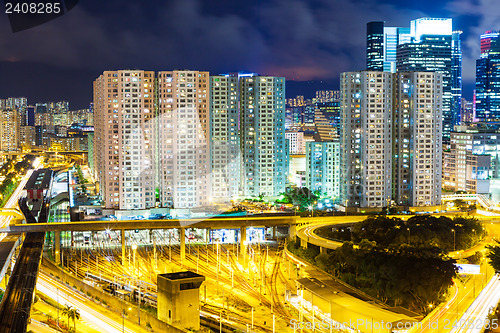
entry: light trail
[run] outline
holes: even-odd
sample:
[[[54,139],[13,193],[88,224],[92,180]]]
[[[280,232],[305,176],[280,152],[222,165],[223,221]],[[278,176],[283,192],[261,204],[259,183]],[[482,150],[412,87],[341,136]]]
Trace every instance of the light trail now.
[[[79,295],[75,292],[58,281],[49,277],[45,273],[40,273],[37,283],[37,290],[54,300],[59,301],[59,304],[72,306],[79,310],[82,319],[96,326],[101,332],[120,333],[120,332],[135,333],[136,330],[125,327],[124,331],[122,321],[118,322],[109,317],[106,313],[102,313],[94,308],[96,305],[92,302]]]
[[[471,305],[465,312],[456,324],[451,333],[459,332],[472,333],[481,333],[487,323],[487,316],[491,308],[495,308],[500,299],[500,282],[498,274],[494,274],[488,283]]]
[[[33,172],[33,170],[29,170],[26,174],[22,179],[15,190],[12,194],[9,199],[6,203],[4,207],[5,208],[16,208],[18,200],[26,184],[30,177]],[[9,225],[13,218],[12,216],[8,216],[0,218],[0,227],[3,228],[7,227]],[[1,233],[0,236],[0,241],[2,241],[7,235],[7,233]]]

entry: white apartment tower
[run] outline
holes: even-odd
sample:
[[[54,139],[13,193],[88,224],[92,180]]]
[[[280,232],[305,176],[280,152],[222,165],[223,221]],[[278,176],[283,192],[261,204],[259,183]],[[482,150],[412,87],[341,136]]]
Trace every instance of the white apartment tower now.
[[[242,162],[241,174],[242,184],[242,194],[246,196],[276,196],[285,191],[288,168],[288,149],[285,138],[285,78],[278,77],[247,75],[248,76],[240,76],[240,123]]]
[[[394,199],[397,204],[403,206],[427,206],[440,205],[441,201],[442,166],[442,118],[443,74],[431,72],[399,72],[393,75],[395,79],[394,154],[393,168],[394,174]]]
[[[391,72],[364,71],[362,72],[347,72],[341,74],[341,185],[341,201],[349,207],[383,207],[389,205],[391,198],[392,156],[393,101]]]
[[[154,144],[154,106],[155,97],[154,86],[154,72],[139,70],[120,70],[118,71],[105,71],[94,83],[95,138],[93,147],[95,154],[94,169],[99,180],[104,201],[107,208],[133,209],[143,209],[155,206]]]
[[[210,101],[209,91],[210,81],[208,72],[181,70],[163,71],[158,73],[158,153],[160,202],[163,207],[186,208],[193,208],[207,205],[211,202],[210,185],[209,117]]]
[[[286,131],[285,134],[285,138],[288,140],[289,144],[289,154],[292,155],[301,155],[305,154],[305,151],[306,143],[304,139],[304,132],[294,131]]]
[[[211,176],[211,194],[213,201],[220,202],[228,202],[239,195],[240,173],[240,165],[241,161],[240,156],[239,117],[239,80],[238,75],[228,75],[210,76],[210,154]]]
[[[441,194],[442,162],[442,74],[427,72],[400,72],[392,74],[387,72],[369,71],[343,73],[341,77],[341,199],[348,207],[369,208],[379,208],[389,206],[394,199],[396,204],[403,206],[431,206],[440,204]]]
[[[340,180],[340,172],[339,168],[340,156],[340,143],[338,139],[332,141],[318,142],[307,142],[306,147],[306,184],[307,188],[314,192],[318,191],[321,196],[327,196],[333,198],[339,198]]]

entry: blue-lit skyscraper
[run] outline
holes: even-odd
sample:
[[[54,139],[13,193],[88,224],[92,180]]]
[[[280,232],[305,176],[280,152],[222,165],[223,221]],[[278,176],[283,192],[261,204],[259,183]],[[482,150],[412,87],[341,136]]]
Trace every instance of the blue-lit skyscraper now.
[[[378,32],[382,29],[382,38],[375,38],[367,35],[367,40],[383,41],[382,47],[377,43],[378,54],[382,54],[382,69],[380,69],[379,62],[375,62],[373,57],[375,53],[368,42],[367,57],[367,70],[382,70],[387,72],[406,71],[431,71],[443,74],[443,135],[446,142],[453,127],[460,122],[460,104],[462,87],[461,72],[462,55],[461,57],[460,31],[454,32],[452,28],[452,19],[434,18],[421,18],[410,22],[410,28],[390,27],[385,27],[383,22],[368,22],[368,35],[371,31],[369,26],[376,26],[378,29],[372,31]]]
[[[383,67],[384,59],[384,22],[377,21],[379,22],[369,22],[367,25],[367,70],[383,71]]]
[[[481,121],[500,121],[500,31],[488,31],[481,36],[481,56],[476,62],[476,114],[475,118]]]

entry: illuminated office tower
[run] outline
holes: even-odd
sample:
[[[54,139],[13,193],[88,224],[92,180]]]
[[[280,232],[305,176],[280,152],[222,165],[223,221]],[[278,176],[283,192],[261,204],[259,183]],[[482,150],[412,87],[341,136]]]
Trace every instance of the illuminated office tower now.
[[[367,25],[367,58],[367,70],[382,71],[384,70],[384,22],[368,22]]]
[[[429,72],[399,72],[394,75],[395,104],[394,109],[393,141],[394,145],[393,160],[393,184],[394,192],[393,197],[396,203],[401,206],[432,206],[441,204],[442,158],[442,90],[443,83],[442,74]]]
[[[212,197],[213,201],[228,201],[238,196],[239,192],[240,176],[240,163],[239,118],[239,110],[238,105],[239,93],[239,79],[237,74],[228,75],[210,76],[210,147],[211,183]]]
[[[410,28],[390,27],[386,27],[384,21],[367,22],[367,70],[394,72],[396,71],[397,49],[397,45],[410,41]]]
[[[449,142],[450,133],[454,125],[458,125],[460,120],[461,76],[461,55],[460,36],[461,32],[453,32],[452,27],[452,19],[438,19],[425,18],[411,21],[411,42],[399,45],[397,52],[397,71],[430,71],[443,74],[443,101],[442,105],[443,121],[443,137],[446,142]]]
[[[480,121],[493,121],[498,122],[500,119],[500,31],[488,31],[481,36],[481,54],[480,58],[476,60],[476,72],[475,115],[476,119]]]
[[[242,165],[242,175],[243,195],[247,196],[254,195],[275,196],[285,191],[288,168],[288,149],[285,138],[285,79],[281,77],[275,77],[250,75],[240,77],[240,113]]]
[[[192,208],[208,205],[211,200],[209,135],[210,81],[208,72],[175,70],[158,72],[158,153],[160,196],[161,205],[165,207],[184,208]]]
[[[318,191],[321,196],[327,196],[333,198],[339,197],[340,183],[340,143],[337,139],[332,141],[318,142],[306,142],[306,187],[313,192]]]
[[[388,72],[377,71],[343,72],[340,79],[341,96],[341,124],[340,128],[341,138],[341,156],[340,161],[341,187],[340,191],[341,201],[349,207],[385,207],[390,203],[391,197],[392,158],[393,90],[392,74]]]
[[[462,125],[466,124],[471,123],[474,121],[474,104],[472,101],[468,101],[464,98],[462,98],[461,101],[461,123]]]
[[[401,71],[405,72],[412,71],[438,72],[443,74],[443,135],[445,141],[449,141],[449,133],[460,121],[460,105],[462,90],[462,80],[461,75],[462,57],[460,36],[461,31],[452,31],[452,19],[436,18],[423,18],[410,21],[410,28],[390,27],[385,27],[384,22],[370,22],[367,26],[367,70],[380,70],[392,72]]]
[[[156,206],[155,202],[154,145],[154,72],[139,70],[121,70],[117,71],[105,71],[99,78],[94,81],[95,135],[93,146],[94,156],[94,169],[99,180],[102,193],[106,208],[133,209],[142,209]]]
[[[19,113],[17,108],[7,107],[6,109],[0,110],[0,149],[5,152],[6,151],[17,151],[19,148],[20,131],[19,130],[20,125],[19,120]]]

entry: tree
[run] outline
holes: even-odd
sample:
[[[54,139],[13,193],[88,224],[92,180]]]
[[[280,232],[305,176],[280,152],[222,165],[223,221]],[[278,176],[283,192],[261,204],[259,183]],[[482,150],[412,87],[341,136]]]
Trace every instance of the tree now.
[[[496,240],[494,241],[498,244],[496,245],[489,245],[485,247],[489,250],[486,256],[489,260],[489,262],[496,272],[500,271],[500,241]]]
[[[80,314],[78,309],[74,308],[72,308],[69,313],[68,318],[71,318],[73,320],[74,324],[74,332],[76,333],[76,320],[79,320],[80,318]],[[69,327],[69,323],[68,321],[68,325]]]
[[[70,305],[66,305],[66,306],[62,311],[62,315],[64,316],[68,316],[68,328],[69,326],[69,319],[72,318],[75,325],[75,333],[76,331],[76,324],[75,319],[80,319],[80,312],[76,309],[74,308]]]
[[[473,255],[465,259],[471,264],[479,264],[482,258],[482,255],[480,251],[476,251]]]
[[[454,203],[458,210],[459,209],[461,211],[466,211],[468,208],[468,206],[466,202],[462,200],[458,199],[454,200]]]
[[[306,210],[314,201],[318,200],[318,197],[309,190],[309,189],[305,187],[299,188],[296,187],[292,188],[287,188],[286,192],[282,194],[284,198],[283,202],[291,203],[295,206],[299,206],[302,210]]]

